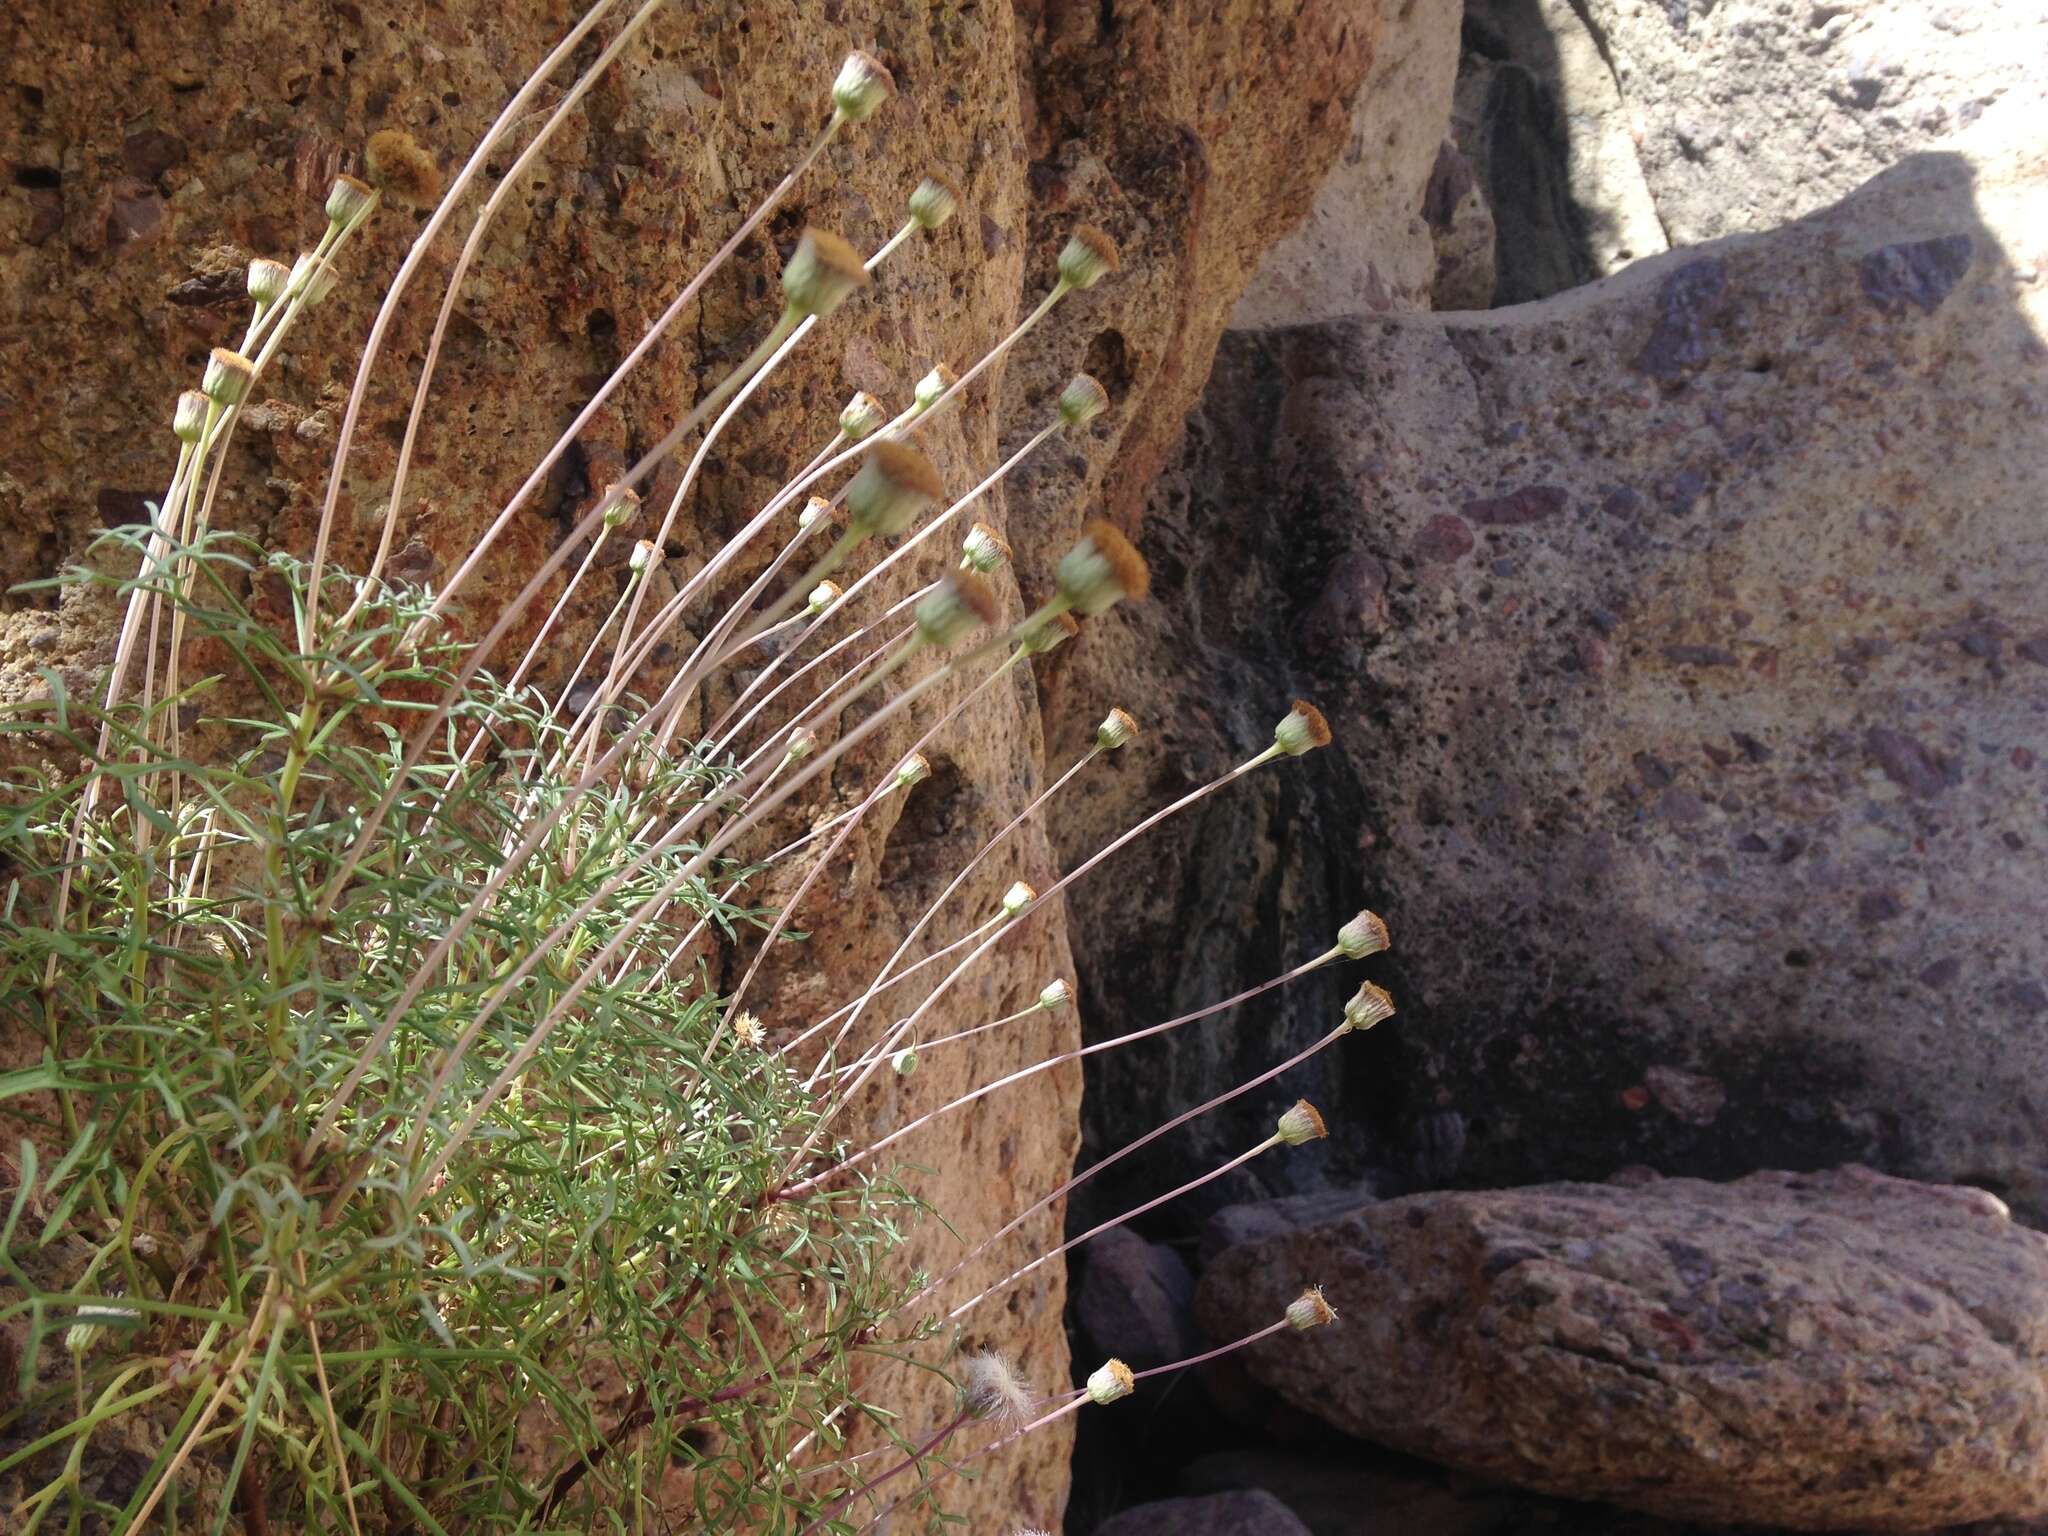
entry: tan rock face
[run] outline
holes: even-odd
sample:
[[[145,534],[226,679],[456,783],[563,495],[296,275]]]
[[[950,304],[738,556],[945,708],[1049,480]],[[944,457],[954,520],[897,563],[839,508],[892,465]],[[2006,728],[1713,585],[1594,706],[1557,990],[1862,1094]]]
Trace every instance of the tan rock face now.
[[[1826,1174],[1760,1174],[1726,1185],[1671,1179],[1633,1187],[1562,1185],[1474,1194],[1425,1194],[1364,1209],[1327,1227],[1233,1248],[1204,1275],[1197,1310],[1215,1337],[1237,1336],[1275,1315],[1303,1274],[1321,1278],[1342,1321],[1311,1339],[1283,1337],[1253,1347],[1250,1368],[1292,1402],[1347,1431],[1529,1488],[1610,1501],[1664,1515],[1818,1530],[1907,1530],[2048,1512],[2048,1240],[2012,1223],[1999,1203],[1975,1190],[1917,1185],[1852,1169]]]
[[[823,118],[826,86],[848,46],[872,47],[896,73],[901,98],[835,146],[600,415],[498,547],[463,617],[486,618],[618,472],[756,341],[773,317],[780,266],[805,223],[838,230],[865,252],[899,226],[905,196],[929,166],[963,184],[967,208],[937,236],[916,240],[767,387],[714,454],[673,539],[668,569],[685,575],[830,436],[842,401],[866,388],[897,410],[932,363],[970,364],[1047,286],[1058,241],[1076,220],[1104,225],[1124,247],[1125,275],[1077,298],[927,442],[950,488],[963,491],[1048,415],[1058,384],[1085,365],[1117,401],[1101,428],[1056,450],[1056,471],[1095,484],[1149,479],[1205,377],[1222,321],[1263,247],[1286,230],[1336,151],[1380,28],[1377,6],[1319,0],[1278,19],[1264,7],[895,7],[810,0],[790,9],[666,6],[511,196],[455,315],[402,519],[397,569],[416,581],[441,582],[596,384],[788,165]],[[375,128],[406,127],[450,170],[571,16],[570,7],[290,3],[192,14],[108,3],[14,7],[0,25],[9,69],[5,157],[16,174],[0,203],[0,393],[9,425],[0,453],[0,565],[11,579],[53,574],[104,524],[134,521],[168,475],[171,401],[242,322],[241,269],[252,254],[289,258],[318,233],[320,196]],[[938,745],[930,783],[870,819],[798,915],[810,946],[769,966],[757,1005],[773,1027],[800,1025],[863,982],[957,866],[1027,801],[1043,774],[1035,694],[1022,684],[994,690]],[[296,336],[234,449],[219,520],[274,546],[308,549],[358,343],[418,221],[387,210],[349,261],[341,290]],[[920,1189],[971,1239],[1058,1181],[1073,1160],[1078,1075],[1053,1073],[903,1149],[932,1170]],[[336,560],[359,566],[375,539],[402,414],[438,291],[428,288],[399,313],[347,471]],[[106,658],[107,612],[95,603],[8,598],[0,615],[0,695],[22,697],[49,665],[83,688]],[[872,1091],[866,1123],[880,1129],[1072,1041],[1071,1010],[961,1046]],[[1016,1011],[1072,964],[1056,914],[1005,945],[933,1022],[950,1030]],[[1057,1522],[1065,1481],[1063,1433],[1046,1434],[952,1498],[974,1525]],[[990,1313],[987,1331],[1044,1391],[1066,1381],[1061,1266],[1050,1265]],[[1041,831],[1028,827],[960,899],[960,926],[982,918],[1014,877],[1049,883],[1052,858]],[[888,731],[805,812],[837,809],[910,746],[911,728]],[[1018,578],[1001,577],[1006,614],[1042,595],[1072,522],[1041,534]],[[624,578],[612,566],[566,618],[553,668],[572,658]],[[937,540],[876,596],[878,611],[953,561]],[[991,1273],[1056,1240],[1056,1209],[988,1258]],[[951,1263],[956,1242],[932,1225],[904,1250],[905,1265]],[[902,1373],[906,1423],[937,1414],[943,1389]],[[997,493],[978,514],[1023,544],[1016,500]],[[682,468],[670,463],[646,497],[664,508]],[[517,148],[492,158],[481,185],[495,188]]]

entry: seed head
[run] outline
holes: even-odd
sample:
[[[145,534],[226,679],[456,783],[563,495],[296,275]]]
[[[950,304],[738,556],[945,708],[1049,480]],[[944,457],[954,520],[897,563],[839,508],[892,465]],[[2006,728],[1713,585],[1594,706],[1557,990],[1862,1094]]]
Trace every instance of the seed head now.
[[[927,231],[939,229],[954,216],[963,198],[959,188],[951,179],[937,172],[931,172],[923,179],[910,195],[908,208],[911,220]]]
[[[208,397],[198,389],[180,392],[174,411],[173,432],[182,443],[197,443],[202,436],[209,405]]]
[[[1345,1003],[1343,1011],[1344,1026],[1350,1031],[1364,1031],[1392,1016],[1395,1011],[1394,1001],[1384,989],[1369,982],[1361,985],[1358,991]]]
[[[235,405],[245,397],[254,377],[254,365],[245,357],[229,349],[216,347],[212,351],[202,377],[201,393],[223,408]]]
[[[798,521],[800,529],[807,529],[814,525],[820,518],[829,518],[833,511],[832,503],[823,496],[813,495],[808,498],[805,506],[800,513]]]
[[[791,761],[799,760],[811,754],[818,746],[818,739],[814,731],[804,725],[798,725],[791,730],[786,749],[786,758]]]
[[[928,643],[943,648],[949,647],[977,628],[993,622],[999,613],[999,605],[993,592],[981,578],[966,570],[960,570],[948,574],[916,608],[915,618],[918,631]]]
[[[1336,1322],[1337,1314],[1324,1297],[1321,1286],[1310,1286],[1286,1308],[1286,1320],[1297,1330],[1304,1331]]]
[[[1055,574],[1058,593],[1076,612],[1093,618],[1124,598],[1142,599],[1149,589],[1149,571],[1143,558],[1118,529],[1099,518],[1084,525],[1081,539],[1062,559]]]
[[[914,391],[914,403],[920,412],[928,409],[958,382],[958,374],[946,364],[940,362],[918,381]]]
[[[637,491],[629,486],[613,486],[605,493],[609,503],[603,515],[602,522],[606,528],[619,528],[632,519],[641,505],[641,499]]]
[[[1080,625],[1068,614],[1061,612],[1049,615],[1020,637],[1020,648],[1026,656],[1042,655],[1055,649],[1079,633]]]
[[[629,560],[629,569],[635,573],[645,573],[658,563],[661,557],[660,547],[653,541],[648,539],[637,540]]]
[[[1056,978],[1044,987],[1039,996],[1039,1006],[1048,1011],[1055,1011],[1063,1007],[1070,1001],[1071,995],[1067,982],[1060,978]]]
[[[1033,1399],[1011,1362],[995,1351],[984,1351],[969,1358],[962,1368],[960,1385],[963,1410],[977,1420],[1020,1425],[1029,1415]]]
[[[1289,712],[1275,728],[1275,743],[1289,756],[1298,756],[1328,745],[1332,738],[1326,719],[1315,706],[1305,701],[1295,699]]]
[[[921,451],[904,443],[882,438],[869,449],[861,467],[846,489],[845,500],[853,528],[863,534],[893,537],[903,532],[945,490],[936,469]]]
[[[1386,924],[1378,915],[1369,910],[1361,910],[1355,917],[1341,926],[1338,933],[1338,945],[1346,958],[1356,960],[1385,951],[1390,947],[1390,934]]]
[[[846,57],[832,87],[832,99],[837,114],[848,122],[863,122],[896,94],[895,82],[889,70],[869,54],[856,50]]]
[[[845,239],[825,230],[807,227],[782,272],[782,284],[789,307],[806,315],[827,316],[869,279],[863,263]]]
[[[1020,880],[1014,883],[1006,892],[1002,900],[1002,910],[1006,917],[1014,918],[1037,899],[1036,889],[1028,883]]]
[[[752,1049],[759,1049],[765,1042],[765,1029],[760,1019],[750,1011],[742,1011],[730,1021],[735,1044]]]
[[[1076,374],[1062,390],[1058,398],[1058,409],[1063,422],[1070,426],[1083,426],[1108,409],[1109,401],[1105,388],[1089,374]]]
[[[442,189],[442,176],[434,158],[402,129],[386,128],[373,134],[366,145],[365,162],[368,178],[388,197],[402,206],[427,209],[439,201]]]
[[[309,308],[322,303],[333,290],[338,276],[330,258],[324,260],[313,253],[309,252],[300,254],[293,266],[288,286],[288,296],[304,294],[303,305]]]
[[[913,753],[896,769],[895,778],[898,786],[907,789],[927,779],[931,773],[931,761],[922,753]]]
[[[1104,750],[1116,750],[1127,744],[1139,734],[1139,727],[1132,716],[1120,708],[1113,708],[1099,725],[1096,740],[1097,747]]]
[[[892,1068],[900,1076],[907,1077],[915,1073],[920,1063],[915,1047],[905,1047],[894,1054],[891,1059]]]
[[[1087,1378],[1086,1391],[1091,1400],[1098,1404],[1106,1405],[1131,1394],[1135,1387],[1135,1379],[1130,1369],[1119,1359],[1111,1358]]]
[[[975,522],[963,541],[962,568],[981,573],[992,571],[1010,560],[1012,553],[1011,546],[995,530],[985,523]]]
[[[1061,252],[1057,264],[1060,279],[1070,288],[1085,289],[1092,287],[1105,276],[1117,271],[1121,265],[1118,249],[1113,239],[1098,228],[1083,224],[1075,228]]]
[[[838,602],[844,591],[837,583],[830,580],[822,580],[809,593],[807,601],[807,612],[814,617],[821,615]]]
[[[880,401],[869,392],[859,391],[854,394],[842,411],[839,420],[841,432],[851,440],[857,441],[865,438],[885,423],[887,414]]]
[[[1277,1134],[1282,1141],[1289,1146],[1297,1146],[1313,1140],[1326,1137],[1328,1133],[1323,1117],[1309,1101],[1299,1100],[1279,1117]]]
[[[362,221],[374,207],[377,196],[376,190],[365,182],[349,175],[338,175],[332,184],[325,203],[325,212],[330,224],[345,230]]]
[[[265,258],[256,258],[250,262],[246,277],[247,292],[259,305],[267,307],[286,295],[291,279],[291,269],[281,262]]]

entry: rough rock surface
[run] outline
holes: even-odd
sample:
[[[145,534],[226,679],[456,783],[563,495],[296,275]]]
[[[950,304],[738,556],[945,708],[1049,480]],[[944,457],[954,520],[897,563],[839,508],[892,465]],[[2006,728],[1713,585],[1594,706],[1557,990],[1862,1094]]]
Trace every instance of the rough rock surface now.
[[[1306,1527],[1275,1497],[1260,1490],[1156,1501],[1125,1510],[1097,1527],[1098,1536],[1310,1536]]]
[[[1103,775],[1058,830],[1069,863],[1140,807],[1194,786],[1261,746],[1290,694],[1319,699],[1336,725],[1334,749],[1259,773],[1149,837],[1146,887],[1079,886],[1073,926],[1091,1029],[1151,1022],[1227,995],[1319,951],[1361,902],[1387,916],[1395,949],[1364,969],[1396,994],[1397,1018],[1141,1154],[1081,1191],[1086,1216],[1116,1211],[1253,1142],[1282,1097],[1306,1093],[1331,1117],[1334,1141],[1264,1158],[1176,1209],[1185,1236],[1221,1203],[1311,1190],[1373,1166],[1419,1185],[1603,1177],[1625,1163],[1708,1176],[1851,1161],[1994,1190],[2032,1221],[2048,1217],[2048,1138],[2036,1085],[2048,1068],[2048,966],[2043,801],[2048,763],[2048,537],[2037,490],[2048,475],[2048,224],[2034,118],[2007,105],[1946,151],[1909,160],[1840,205],[1782,230],[1655,257],[1585,290],[1485,315],[1398,316],[1231,339],[1182,461],[1156,488],[1145,529],[1158,599],[1054,679],[1051,759],[1074,753],[1109,679],[1157,729],[1161,748]],[[1329,1029],[1356,968],[1316,975],[1224,1018],[1093,1060],[1087,1102],[1144,1125],[1266,1068]],[[1115,1132],[1090,1109],[1091,1146]]]
[[[1823,1530],[1911,1531],[1970,1520],[2048,1515],[2048,1239],[2013,1223],[1999,1202],[1977,1190],[1917,1185],[1850,1168],[1827,1174],[1760,1174],[1726,1185],[1671,1179],[1631,1187],[1563,1185],[1475,1194],[1426,1194],[1367,1208],[1325,1228],[1236,1248],[1205,1273],[1197,1305],[1204,1327],[1221,1339],[1251,1330],[1284,1306],[1300,1273],[1321,1278],[1342,1320],[1314,1337],[1282,1337],[1253,1347],[1249,1368],[1290,1400],[1346,1431],[1528,1488],[1604,1499],[1664,1515]]]
[[[1085,1250],[1076,1303],[1077,1321],[1098,1355],[1122,1358],[1136,1370],[1163,1365],[1198,1353],[1201,1347],[1191,1318],[1195,1279],[1184,1261],[1172,1249],[1148,1241],[1125,1228],[1115,1228],[1090,1241]]]
[[[1123,277],[1070,302],[928,442],[949,484],[963,489],[1046,414],[1050,392],[1079,365],[1100,374],[1117,403],[1099,431],[1058,451],[1089,475],[1150,479],[1205,378],[1224,318],[1264,247],[1298,217],[1342,137],[1381,24],[1377,6],[1314,0],[1279,17],[1257,4],[914,7],[812,0],[772,12],[666,6],[512,196],[454,321],[413,482],[397,568],[417,580],[439,581],[583,399],[800,149],[846,47],[873,47],[896,72],[901,99],[836,146],[595,423],[485,571],[476,597],[501,598],[673,412],[743,355],[772,317],[779,263],[806,222],[872,247],[896,227],[906,191],[932,166],[965,185],[968,209],[934,239],[913,244],[768,387],[712,460],[666,568],[686,572],[828,435],[848,393],[866,387],[897,407],[933,362],[970,363],[1047,284],[1057,243],[1077,220],[1105,225],[1125,247]],[[317,233],[319,197],[377,127],[406,127],[452,169],[572,9],[309,0],[207,11],[32,0],[0,18],[7,72],[0,198],[0,565],[11,579],[52,575],[104,524],[135,521],[168,472],[170,404],[212,347],[239,334],[242,266],[251,254],[289,257]],[[771,965],[762,1012],[782,1028],[863,981],[960,860],[1026,802],[1042,770],[1034,697],[1023,685],[995,691],[915,793],[870,819],[802,915],[814,938],[800,961]],[[220,520],[277,547],[307,548],[355,347],[417,220],[386,211],[349,261],[342,290],[300,330],[234,449]],[[1057,1181],[1073,1158],[1076,1073],[1040,1077],[996,1114],[960,1118],[905,1154],[935,1170],[920,1188],[970,1239]],[[399,316],[350,466],[337,559],[360,563],[371,540],[431,305],[425,294]],[[105,605],[0,600],[0,697],[38,689],[43,665],[83,687],[106,658]],[[884,1130],[912,1112],[1071,1042],[1072,1012],[980,1039],[876,1090],[866,1122]],[[1064,1485],[1064,1427],[952,1495],[971,1524],[1057,1521]],[[1002,950],[934,1023],[961,1026],[1013,1011],[1071,963],[1057,915]],[[1047,1265],[989,1328],[1047,1390],[1065,1378],[1061,1267]],[[1012,878],[1047,878],[1048,846],[1030,828],[962,899],[979,914]],[[838,774],[827,802],[848,799],[909,745],[909,730],[883,732],[865,765]],[[569,616],[558,650],[568,658],[617,590],[618,569]],[[944,1387],[905,1376],[906,1423],[939,1413]],[[949,563],[936,543],[879,597],[893,599]],[[903,1257],[935,1268],[958,1249],[929,1225]],[[1055,1210],[1014,1239],[1043,1248],[1059,1228]],[[647,499],[662,506],[681,468],[671,463]],[[1014,504],[999,494],[981,512],[1001,528]],[[1033,599],[1046,579],[1038,562],[1019,573]]]

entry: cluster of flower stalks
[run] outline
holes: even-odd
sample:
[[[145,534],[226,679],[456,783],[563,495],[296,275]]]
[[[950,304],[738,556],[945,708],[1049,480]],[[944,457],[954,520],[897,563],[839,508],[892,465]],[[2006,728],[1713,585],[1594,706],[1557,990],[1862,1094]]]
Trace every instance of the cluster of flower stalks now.
[[[425,401],[463,279],[506,194],[655,8],[624,15],[581,73],[565,67],[611,6],[604,0],[563,38],[452,177],[403,134],[380,133],[326,199],[324,233],[296,261],[251,264],[249,322],[171,412],[175,465],[148,524],[116,531],[61,599],[108,603],[120,619],[103,690],[9,707],[0,865],[9,1175],[0,1186],[0,1523],[6,1530],[428,1532],[591,1530],[865,1531],[908,1501],[942,1512],[948,1488],[1051,1422],[1143,1391],[1143,1379],[1334,1317],[1313,1289],[1258,1334],[1156,1372],[1105,1361],[1079,1386],[1021,1379],[1000,1353],[962,1348],[975,1309],[1104,1228],[1025,1254],[1010,1239],[1102,1168],[1393,1012],[1368,982],[1315,1045],[1042,1193],[939,1274],[905,1272],[903,1237],[924,1214],[912,1168],[926,1129],[1041,1072],[1187,1026],[1388,942],[1365,912],[1283,974],[1215,1005],[1037,1062],[864,1140],[859,1106],[875,1078],[1070,1001],[1063,980],[1008,1018],[961,1017],[959,985],[1065,889],[1171,815],[1329,740],[1319,713],[1297,702],[1238,767],[1144,818],[1041,892],[1018,882],[993,914],[966,909],[967,882],[1099,757],[1133,749],[1140,723],[1111,708],[1092,744],[965,864],[868,983],[822,1018],[764,1026],[750,989],[808,888],[882,800],[908,792],[984,691],[1148,585],[1143,559],[1113,527],[1093,523],[1046,577],[1047,602],[1009,617],[988,581],[1010,550],[968,512],[1019,463],[1108,404],[1086,375],[1065,386],[1052,419],[964,494],[950,498],[918,438],[1055,305],[1116,272],[1108,236],[1075,230],[1044,300],[958,376],[939,365],[895,409],[857,394],[784,486],[702,567],[671,587],[651,581],[720,433],[805,337],[955,214],[960,195],[937,173],[915,186],[899,231],[866,257],[827,231],[806,231],[782,264],[782,308],[743,363],[690,404],[501,606],[472,578],[597,411],[831,142],[889,104],[888,71],[856,52],[831,86],[829,119],[781,182],[672,301],[434,591],[386,579]],[[350,283],[350,243],[389,199],[430,210],[417,240],[387,283],[348,397],[312,548],[269,550],[216,517],[236,426],[306,311]],[[449,264],[366,569],[344,575],[329,557],[349,452],[389,329],[435,252]],[[779,847],[776,812],[846,758],[872,789]],[[1316,1109],[1295,1101],[1261,1142],[1118,1219],[1326,1133]],[[929,539],[949,540],[942,578],[880,612],[863,593]],[[872,762],[875,733],[901,715],[918,737],[908,757]],[[919,1371],[944,1374],[958,1405],[933,1423],[929,1411]],[[733,991],[712,986],[715,954],[754,951]],[[777,913],[748,900],[768,869],[788,892]],[[642,505],[641,489],[674,456],[674,494]],[[553,642],[586,612],[606,617],[580,646]],[[892,1005],[892,988],[917,975],[923,1001]],[[513,157],[479,204],[481,167]],[[624,563],[597,558],[612,540],[638,540]]]

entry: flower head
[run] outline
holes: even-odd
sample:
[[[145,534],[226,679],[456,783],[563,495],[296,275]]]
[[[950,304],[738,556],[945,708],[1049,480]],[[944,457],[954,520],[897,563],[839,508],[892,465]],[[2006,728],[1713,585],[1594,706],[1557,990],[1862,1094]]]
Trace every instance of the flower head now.
[[[892,1068],[900,1076],[908,1077],[916,1072],[919,1064],[919,1058],[914,1046],[907,1046],[894,1053],[891,1059]]]
[[[731,1027],[736,1044],[749,1048],[758,1049],[764,1044],[766,1037],[765,1028],[760,1019],[752,1012],[743,1010],[732,1019]]]
[[[845,493],[845,502],[855,531],[892,538],[905,530],[926,507],[943,494],[943,484],[933,463],[919,449],[888,439],[875,441]]]
[[[1344,1026],[1350,1031],[1364,1031],[1392,1016],[1396,1009],[1391,995],[1381,988],[1369,982],[1361,985],[1358,991],[1345,1003],[1343,1011]]]
[[[1134,718],[1121,708],[1113,708],[1097,728],[1096,746],[1103,750],[1118,750],[1137,736],[1139,728]]]
[[[958,383],[960,376],[951,368],[941,361],[919,380],[914,389],[914,404],[920,412],[927,410]]]
[[[1328,1133],[1323,1117],[1306,1099],[1299,1100],[1279,1117],[1277,1132],[1280,1140],[1290,1146],[1298,1146],[1310,1141],[1326,1137]]]
[[[331,224],[343,229],[350,228],[367,216],[374,206],[378,194],[372,186],[352,176],[340,175],[332,183],[323,209]]]
[[[907,789],[927,779],[931,773],[931,761],[922,753],[913,753],[896,769],[895,780],[898,787]]]
[[[645,573],[659,563],[661,556],[661,548],[651,539],[642,539],[637,541],[629,558],[629,569],[635,573]]]
[[[916,608],[915,618],[918,631],[928,643],[942,648],[949,647],[977,628],[993,622],[999,613],[999,606],[994,593],[980,577],[967,570],[958,570],[948,574]]]
[[[255,369],[249,359],[227,348],[217,347],[212,350],[202,378],[201,391],[206,397],[222,407],[233,406],[245,397],[254,377]]]
[[[969,1358],[962,1368],[960,1385],[963,1410],[977,1420],[1020,1425],[1028,1418],[1033,1398],[1010,1361],[995,1351],[984,1351]]]
[[[839,420],[841,431],[851,440],[858,441],[870,435],[887,421],[887,413],[880,401],[869,392],[859,391],[854,394],[842,410]]]
[[[1099,518],[1084,525],[1081,538],[1060,561],[1055,578],[1060,597],[1077,612],[1090,617],[1100,614],[1123,598],[1142,599],[1149,590],[1149,571],[1143,558],[1118,529]]]
[[[981,573],[990,572],[1010,560],[1012,553],[1011,546],[998,532],[985,523],[975,522],[963,541],[962,567]]]
[[[318,306],[332,291],[338,278],[331,259],[323,259],[311,252],[300,254],[293,265],[288,286],[288,295],[303,295],[304,307]]]
[[[1275,728],[1275,744],[1289,756],[1298,756],[1329,744],[1332,736],[1325,718],[1315,706],[1305,701],[1295,699],[1288,713]]]
[[[1044,987],[1039,996],[1039,1006],[1049,1012],[1062,1008],[1070,1001],[1071,995],[1070,988],[1064,979],[1056,978]]]
[[[823,614],[839,601],[844,591],[838,584],[828,579],[819,582],[807,596],[807,612],[814,617]]]
[[[629,486],[614,486],[606,492],[609,502],[601,520],[606,528],[617,528],[629,521],[636,514],[641,503],[641,498],[636,490]]]
[[[206,416],[209,408],[208,397],[198,389],[180,392],[174,411],[173,432],[182,443],[197,443],[203,435]]]
[[[800,529],[809,529],[821,518],[830,518],[834,510],[831,502],[823,496],[813,495],[808,498],[805,506],[799,513],[798,524]]]
[[[1355,917],[1341,926],[1338,935],[1338,945],[1347,959],[1361,959],[1386,950],[1390,947],[1390,934],[1386,924],[1379,916],[1369,910],[1361,910]]]
[[[1058,400],[1058,410],[1063,422],[1070,426],[1079,426],[1087,424],[1105,411],[1109,404],[1107,392],[1099,382],[1090,375],[1083,373],[1075,375],[1061,391]]]
[[[868,280],[866,268],[851,246],[842,237],[827,231],[807,227],[782,272],[782,284],[789,306],[803,315],[827,316]]]
[[[792,761],[801,759],[814,752],[819,742],[815,732],[807,726],[797,725],[791,729],[786,748],[786,759]]]
[[[438,202],[442,189],[441,173],[433,157],[402,129],[386,128],[371,135],[365,150],[365,164],[369,179],[387,196],[404,207],[425,208]]]
[[[256,258],[250,262],[246,277],[247,293],[260,305],[267,307],[286,295],[291,280],[291,269],[281,262],[265,258]]]
[[[1079,633],[1079,624],[1068,614],[1062,612],[1051,614],[1020,635],[1020,649],[1028,656],[1040,655],[1054,650]]]
[[[849,122],[863,122],[897,93],[890,70],[869,54],[856,50],[846,57],[832,87],[832,99],[837,114]]]
[[[1083,289],[1092,287],[1105,276],[1118,271],[1121,258],[1114,240],[1099,228],[1083,224],[1074,229],[1059,256],[1057,266],[1060,279],[1068,288]]]
[[[955,215],[963,198],[959,188],[951,179],[937,172],[928,173],[913,191],[909,199],[909,212],[911,220],[927,231],[938,229]]]
[[[1105,1405],[1131,1394],[1135,1387],[1135,1378],[1130,1369],[1119,1359],[1111,1358],[1087,1378],[1086,1391],[1092,1402]]]
[[[1294,1329],[1303,1331],[1333,1323],[1338,1315],[1326,1300],[1320,1286],[1310,1286],[1286,1308],[1286,1319]]]
[[[1037,899],[1035,888],[1028,883],[1020,880],[1013,883],[1002,898],[1002,908],[1005,915],[1014,918]]]

